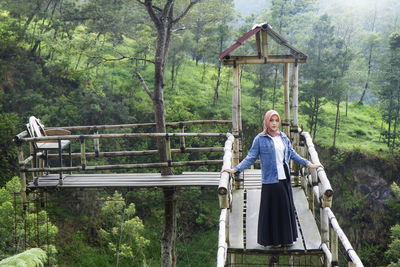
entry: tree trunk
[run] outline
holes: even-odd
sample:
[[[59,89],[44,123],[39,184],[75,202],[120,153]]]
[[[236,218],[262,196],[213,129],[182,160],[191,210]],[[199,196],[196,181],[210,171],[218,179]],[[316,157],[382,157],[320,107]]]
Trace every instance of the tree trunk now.
[[[314,97],[314,101],[313,110],[311,114],[311,121],[309,126],[310,128],[310,134],[312,134],[314,125],[315,112],[316,108],[316,103],[317,99],[318,98]]]
[[[375,44],[371,43],[369,49],[369,54],[368,67],[367,78],[363,93],[362,94],[360,98],[359,104],[360,102],[361,104],[364,100],[365,95],[368,88],[368,83],[370,75],[371,67],[372,52],[373,52],[374,45]],[[374,32],[375,23],[377,15],[377,9],[375,4],[374,16],[373,18],[371,32]]]
[[[315,112],[314,118],[315,118],[314,122],[313,133],[313,139],[315,139],[317,127],[318,120],[319,106],[319,101],[317,97],[315,103],[316,103]]]
[[[218,97],[218,93],[220,81],[221,72],[221,68],[222,64],[220,60],[218,66],[218,71],[217,82],[215,91],[214,96],[214,100],[213,104],[215,107]],[[221,53],[223,48],[223,43],[224,39],[223,36],[224,35],[220,36],[220,46],[219,53]]]
[[[221,61],[219,61],[218,68],[217,82],[214,95],[214,100],[213,104],[215,107],[218,97],[218,93],[220,81],[221,69]]]
[[[396,111],[394,119],[393,137],[392,142],[392,146],[393,150],[395,148],[397,133],[397,126],[399,121],[400,109],[400,94],[399,90],[400,88],[397,88],[396,93],[397,91],[397,98]]]
[[[172,59],[171,74],[171,90],[175,89],[174,88],[174,84],[175,78],[174,80],[175,70],[175,58]]]
[[[173,25],[177,23],[187,14],[191,7],[200,0],[192,0],[178,18],[173,17],[174,4],[174,0],[170,0],[166,1],[161,12],[159,8],[154,6],[152,0],[137,1],[146,7],[148,13],[154,24],[157,31],[156,50],[154,60],[154,92],[152,93],[146,88],[147,93],[152,97],[155,115],[156,132],[161,133],[165,133],[166,129],[163,92],[165,77],[165,69]],[[161,242],[161,267],[172,267],[176,266],[176,254],[175,250],[177,217],[176,216],[177,206],[176,195],[177,193],[174,187],[163,189],[164,199],[164,230]],[[166,138],[157,138],[157,145],[159,153],[159,158],[160,162],[167,162]],[[161,168],[161,176],[170,175],[174,173],[170,167]]]
[[[169,35],[170,33],[164,22],[162,25],[156,28],[158,32],[157,39],[155,61],[154,84],[153,105],[155,114],[156,132],[162,133],[166,132],[164,101],[163,94],[165,74],[165,68],[169,43]],[[161,266],[166,267],[175,266],[176,262],[175,244],[176,242],[176,200],[175,191],[167,188],[163,190],[165,203],[164,204],[164,230],[161,242]],[[167,162],[166,139],[164,138],[157,138],[157,145],[159,153],[159,158],[160,162]],[[171,168],[161,168],[161,175],[172,175],[173,173]]]
[[[338,128],[339,121],[340,107],[340,101],[338,98],[337,103],[336,108],[337,106],[336,118],[334,132],[333,147],[335,147],[336,140],[336,136]]]
[[[164,231],[161,243],[162,243],[161,259],[162,265],[166,267],[172,266],[176,266],[176,253],[175,249],[176,241],[177,217],[176,219],[177,205],[177,193],[175,187],[168,187],[163,189],[164,199]]]
[[[371,63],[372,53],[373,45],[371,45],[369,50],[369,54],[368,67],[367,78],[366,82],[362,95],[361,95],[359,103],[363,103],[366,92],[368,88],[368,84],[371,70]]]
[[[206,72],[206,61],[204,61],[203,64],[203,65],[202,80],[201,80],[203,84],[205,76]]]
[[[278,68],[276,65],[275,70],[274,79],[273,92],[272,107],[273,110],[275,110],[276,94],[277,77],[278,72]]]

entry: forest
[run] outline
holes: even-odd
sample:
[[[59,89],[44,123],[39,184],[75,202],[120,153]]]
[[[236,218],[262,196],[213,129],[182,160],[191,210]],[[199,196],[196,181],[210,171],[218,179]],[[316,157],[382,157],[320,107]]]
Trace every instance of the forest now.
[[[166,190],[161,188],[147,188],[119,190],[72,190],[50,191],[43,195],[30,194],[30,198],[41,197],[41,203],[31,202],[24,210],[21,204],[17,147],[13,141],[14,136],[23,131],[30,116],[34,115],[47,126],[110,125],[154,122],[158,125],[154,131],[165,132],[165,122],[204,120],[230,120],[232,99],[232,68],[223,65],[217,56],[256,24],[267,23],[309,57],[299,70],[299,119],[302,130],[310,132],[335,192],[333,208],[341,225],[365,266],[400,266],[400,141],[400,2],[396,0],[345,1],[341,0],[282,0],[248,1],[251,5],[231,0],[81,0],[0,0],[0,266],[11,266],[7,262],[13,255],[33,266],[91,266],[159,266],[164,264],[162,239]],[[218,196],[215,188],[192,186],[175,191],[177,227],[173,266],[215,266],[218,241]],[[283,67],[277,64],[242,66],[240,74],[242,95],[243,155],[247,153],[253,137],[262,130],[263,116],[271,108],[283,114]],[[108,149],[156,149],[164,144],[142,139],[136,142],[108,141],[101,145]],[[200,132],[230,132],[229,127],[221,125],[203,126],[194,125],[187,131]],[[221,159],[221,154],[212,152],[207,154],[184,154],[177,156],[182,160]],[[175,167],[174,173],[188,171],[219,171],[221,166]],[[195,138],[186,140],[191,147],[224,145],[213,140]],[[159,154],[121,160],[130,163],[153,162],[163,158],[163,152]],[[257,48],[245,43],[234,52],[245,55],[254,54]],[[93,164],[116,164],[116,159],[93,159]],[[282,52],[276,43],[271,43],[271,53]],[[160,172],[160,169],[144,169],[136,172]],[[77,142],[71,149],[79,151]]]

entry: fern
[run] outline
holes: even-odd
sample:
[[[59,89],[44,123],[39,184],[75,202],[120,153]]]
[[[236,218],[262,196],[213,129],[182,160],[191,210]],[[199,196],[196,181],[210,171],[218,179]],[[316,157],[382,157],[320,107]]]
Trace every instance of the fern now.
[[[43,264],[47,259],[47,257],[46,252],[39,248],[33,248],[26,251],[7,258],[0,261],[0,266],[3,267],[9,266],[20,267],[42,267],[45,265]]]

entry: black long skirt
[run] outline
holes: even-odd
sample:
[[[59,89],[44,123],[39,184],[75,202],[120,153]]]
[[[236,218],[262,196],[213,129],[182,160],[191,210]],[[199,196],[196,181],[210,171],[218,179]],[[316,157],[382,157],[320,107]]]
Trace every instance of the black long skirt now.
[[[273,245],[274,246],[289,244],[295,242],[298,236],[296,222],[294,205],[292,191],[288,179],[284,180],[280,180],[279,183],[269,184],[263,184],[262,186],[259,215],[258,228],[258,242],[260,245],[267,246]]]

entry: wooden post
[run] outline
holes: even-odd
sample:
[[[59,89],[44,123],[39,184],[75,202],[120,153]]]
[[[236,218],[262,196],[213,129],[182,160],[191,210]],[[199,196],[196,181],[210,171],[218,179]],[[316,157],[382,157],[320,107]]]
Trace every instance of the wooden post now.
[[[232,108],[232,132],[235,137],[235,139],[233,147],[233,166],[235,166],[239,164],[240,160],[240,134],[241,136],[240,127],[240,73],[240,69],[239,65],[235,65],[233,69],[233,85]],[[240,183],[235,183],[235,188],[239,188],[240,187]]]
[[[182,153],[185,151],[185,137],[183,136],[181,136],[180,141],[180,149]],[[184,133],[184,124],[182,123],[180,123],[180,127],[179,125],[181,132],[182,133]]]
[[[33,158],[31,161],[31,166],[32,168],[36,168],[37,166],[37,158],[36,151],[35,151],[33,142],[29,142],[29,146],[30,154]],[[35,171],[32,175],[33,175],[33,179],[35,184],[37,184],[37,180],[35,179],[39,176],[38,175]]]
[[[25,168],[24,160],[24,156],[23,152],[22,143],[18,143],[18,158],[20,173],[20,178],[21,188],[20,192],[22,199],[23,206],[26,207],[27,203],[28,203],[27,199],[26,190],[26,174],[20,169]]]
[[[225,265],[227,253],[227,244],[228,240],[226,240],[228,236],[226,231],[228,224],[227,222],[228,218],[227,213],[227,209],[225,208],[220,210],[222,211],[221,212],[219,220],[219,229],[218,242],[217,263],[217,267],[224,267]]]
[[[309,179],[307,179],[309,184],[307,187],[308,189],[308,194],[309,208],[311,211],[315,219],[315,196],[313,190],[313,186],[312,179],[311,175],[307,175],[309,176]]]
[[[82,135],[80,139],[81,145],[81,165],[83,170],[85,170],[86,166],[86,161],[85,144],[85,139]]]
[[[256,35],[256,43],[258,55],[258,58],[261,58],[262,54],[261,49],[260,32],[257,32]]]
[[[240,124],[240,68],[238,64],[234,64],[233,71],[233,84],[232,107],[232,132],[235,137],[233,147],[233,161],[232,163],[233,167],[238,165],[240,161],[240,146],[241,142],[240,141],[241,137]],[[236,264],[236,256],[233,252],[231,255],[231,264]],[[235,188],[238,189],[240,188],[240,182],[235,182]]]
[[[295,266],[294,265],[294,257],[293,256],[289,256],[288,262],[288,266],[291,267]]]
[[[229,186],[230,177],[228,173],[226,172],[222,172],[220,178],[218,190],[220,208],[223,209],[230,208],[230,204],[229,200],[231,200],[230,195],[230,184]],[[234,142],[234,138],[232,134],[228,133],[227,135],[227,139],[225,143],[224,149],[223,164],[222,169],[231,168],[232,156],[232,145]]]
[[[328,244],[323,243],[321,244],[321,248],[323,251],[325,256],[324,259],[324,267],[331,267],[332,257],[331,251],[330,253],[328,246],[326,245]]]
[[[171,151],[170,138],[168,134],[167,134],[165,138],[166,140],[166,153],[168,165],[170,168],[172,161]]]
[[[289,135],[290,137],[290,130],[289,126],[290,118],[289,97],[289,63],[285,63],[284,66],[284,104],[285,108],[284,127],[284,131],[288,137]]]
[[[62,158],[62,148],[61,150],[62,145],[61,140],[58,140],[58,144],[59,160],[60,165],[59,180],[59,181],[60,186],[63,182],[63,176],[62,169],[63,165]]]
[[[338,235],[335,230],[332,229],[331,232],[331,244],[332,260],[332,264],[331,262],[332,267],[337,267],[339,266],[338,255]]]
[[[300,64],[297,63],[293,64],[292,83],[292,126],[298,128],[298,71],[299,65]]]
[[[321,240],[322,244],[325,244],[329,249],[329,220],[328,216],[326,212],[323,208],[320,208],[320,217],[321,223],[320,221],[321,227]],[[325,266],[330,266],[331,262],[325,262]],[[329,259],[325,258],[326,261]]]
[[[264,59],[265,64],[268,59],[268,47],[267,32],[264,30],[261,31],[262,35],[262,52]]]
[[[94,141],[94,149],[96,157],[98,157],[100,152],[99,143],[99,138],[95,138]],[[95,127],[93,133],[94,135],[98,135],[98,129],[99,128]]]

